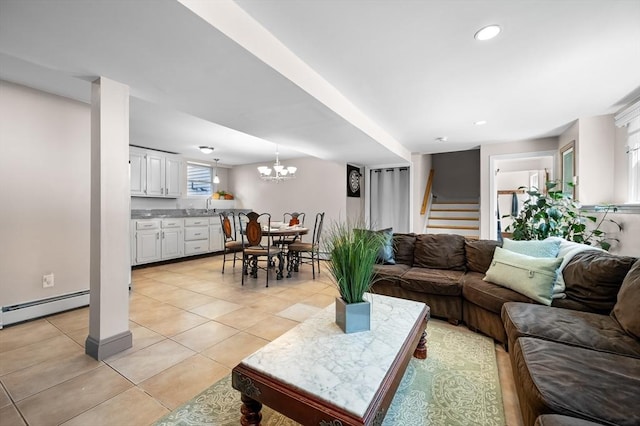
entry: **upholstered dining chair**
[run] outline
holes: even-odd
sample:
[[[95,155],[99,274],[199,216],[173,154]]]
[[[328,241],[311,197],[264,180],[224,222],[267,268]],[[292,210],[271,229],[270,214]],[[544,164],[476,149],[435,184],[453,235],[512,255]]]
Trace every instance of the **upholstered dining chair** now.
[[[266,243],[263,243],[263,224],[267,229],[271,229],[271,215],[268,213],[259,214],[255,212],[251,212],[247,214],[241,212],[238,216],[241,222],[246,224],[242,236],[243,251],[242,261],[243,259],[242,285],[244,285],[244,276],[251,274],[252,278],[257,278],[257,273],[258,269],[263,269],[266,273],[266,287],[268,287],[269,281],[269,269],[273,266],[277,273],[276,278],[279,280],[283,278],[283,250],[273,244],[272,238],[267,232],[266,239]],[[261,267],[259,263],[261,257],[266,259],[265,266]],[[274,258],[277,258],[279,262],[276,269]]]
[[[238,253],[241,253],[243,248],[243,243],[237,239],[236,223],[234,213],[232,212],[221,212],[219,215],[225,240],[224,247],[222,273],[224,274],[226,260],[227,261],[233,260],[233,267],[235,268],[236,261]],[[233,259],[226,259],[226,255],[233,253]]]
[[[315,270],[317,262],[318,273],[320,273],[320,260],[319,255],[320,241],[325,213],[324,212],[316,214],[316,215],[312,240],[310,243],[300,241],[296,241],[289,244],[287,253],[288,277],[290,277],[292,270],[297,272],[300,264],[306,263],[312,265],[312,275],[315,280]]]

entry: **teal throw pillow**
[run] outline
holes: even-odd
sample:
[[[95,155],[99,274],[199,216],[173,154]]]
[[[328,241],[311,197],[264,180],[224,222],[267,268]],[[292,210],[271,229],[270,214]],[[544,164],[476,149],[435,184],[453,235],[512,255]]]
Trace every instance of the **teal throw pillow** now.
[[[547,306],[551,305],[553,288],[556,278],[557,270],[562,262],[562,258],[539,258],[516,253],[496,246],[493,259],[489,268],[486,273],[484,280],[511,289]]]
[[[557,257],[560,247],[560,241],[556,240],[531,240],[517,241],[508,239],[504,239],[502,247],[513,252],[534,257],[543,258],[553,258]]]

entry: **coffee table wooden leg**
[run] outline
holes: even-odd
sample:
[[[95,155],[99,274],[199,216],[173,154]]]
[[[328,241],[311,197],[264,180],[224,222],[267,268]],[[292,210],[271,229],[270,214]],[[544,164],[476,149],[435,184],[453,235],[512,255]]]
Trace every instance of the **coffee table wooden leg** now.
[[[244,394],[241,394],[241,400],[243,403],[241,410],[242,415],[241,420],[241,426],[247,426],[254,425],[258,426],[261,424],[262,414],[260,413],[263,404],[249,397]]]
[[[427,348],[426,346],[427,342],[426,329],[422,334],[419,341],[415,351],[414,352],[413,356],[418,359],[426,359],[427,357]]]

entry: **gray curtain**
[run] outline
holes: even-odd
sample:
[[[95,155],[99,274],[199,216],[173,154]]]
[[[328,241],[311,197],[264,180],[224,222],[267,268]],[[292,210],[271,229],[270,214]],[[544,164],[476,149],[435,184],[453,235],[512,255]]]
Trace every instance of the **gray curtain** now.
[[[393,228],[393,232],[409,232],[410,227],[409,214],[410,176],[408,167],[394,168],[377,169],[371,170],[370,194],[371,204],[370,208],[371,216],[371,226],[375,229]]]

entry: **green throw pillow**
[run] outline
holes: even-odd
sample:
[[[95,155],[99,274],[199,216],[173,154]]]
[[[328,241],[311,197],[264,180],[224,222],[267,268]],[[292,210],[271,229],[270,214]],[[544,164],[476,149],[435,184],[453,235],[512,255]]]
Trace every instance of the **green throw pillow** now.
[[[493,259],[489,268],[486,273],[484,280],[509,288],[547,306],[551,306],[553,286],[555,282],[557,270],[563,258],[539,258],[516,253],[496,246]]]
[[[508,239],[504,239],[502,247],[513,252],[529,256],[541,258],[553,258],[557,257],[560,247],[560,240],[530,240],[516,241]]]

